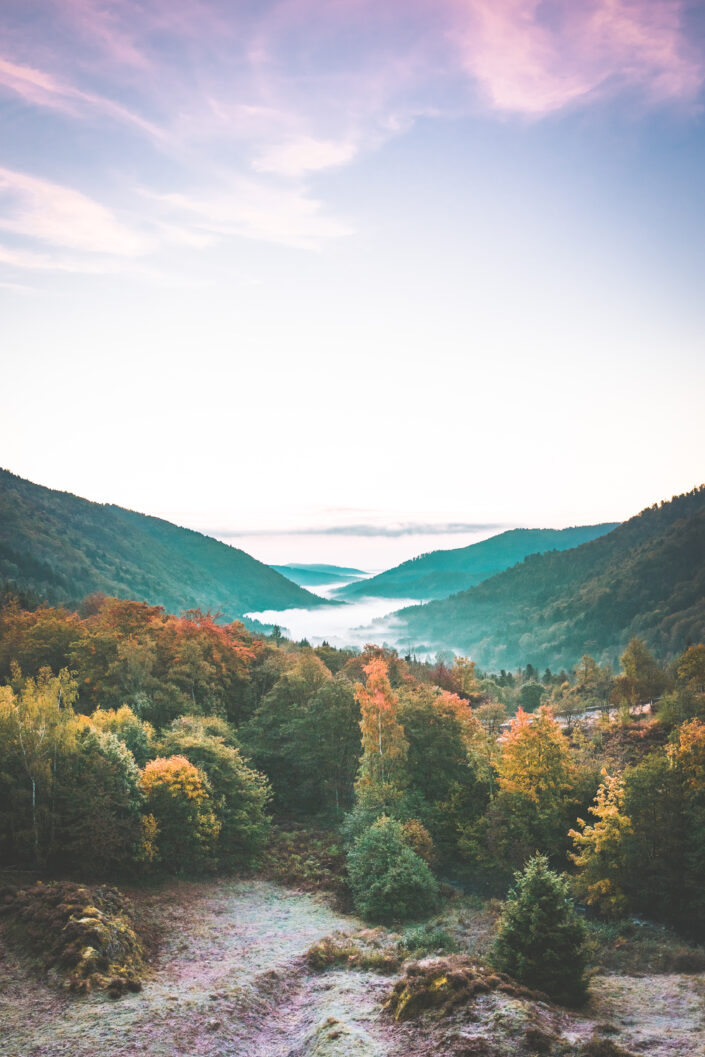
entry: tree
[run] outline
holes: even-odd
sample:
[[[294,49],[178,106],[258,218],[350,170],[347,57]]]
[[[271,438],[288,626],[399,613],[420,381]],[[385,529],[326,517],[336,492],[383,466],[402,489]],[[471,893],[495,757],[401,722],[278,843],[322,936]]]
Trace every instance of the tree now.
[[[497,763],[498,789],[483,816],[464,833],[461,843],[464,853],[485,868],[503,873],[522,864],[530,853],[538,849],[556,858],[564,854],[567,830],[573,817],[576,774],[571,758],[569,743],[547,707],[542,705],[536,714],[530,715],[519,709],[509,729],[500,739]]]
[[[614,702],[629,708],[651,701],[658,697],[666,685],[665,675],[643,641],[637,638],[632,638],[619,660],[624,672],[615,680],[612,695]]]
[[[3,688],[0,697],[0,731],[3,736],[0,746],[0,757],[5,756],[6,762],[2,769],[10,774],[9,791],[15,814],[12,824],[14,832],[13,842],[23,858],[27,856],[28,830],[30,837],[31,855],[35,865],[41,865],[45,860],[54,837],[56,780],[59,763],[75,731],[75,717],[72,706],[76,698],[76,684],[67,669],[54,676],[49,669],[42,669],[36,679],[23,680],[19,670],[14,668],[14,677],[20,689],[16,695],[10,687]]]
[[[183,756],[174,756],[167,758],[160,757],[148,763],[141,775],[140,785],[145,798],[146,830],[150,837],[149,858],[162,864],[168,871],[176,873],[186,872],[195,867],[207,867],[213,864],[215,848],[220,828],[212,807],[207,779],[204,774]]]
[[[520,707],[528,712],[534,712],[539,706],[546,691],[545,687],[538,682],[532,681],[523,684],[519,692]]]
[[[356,840],[348,856],[348,871],[356,909],[366,919],[376,922],[391,922],[424,916],[436,908],[438,897],[438,887],[429,867],[408,845],[401,823],[383,815]]]
[[[508,894],[493,952],[493,961],[496,966],[527,986],[547,992],[555,1000],[568,1004],[581,1004],[586,997],[584,940],[585,929],[574,908],[566,878],[550,869],[547,857],[535,854],[515,877],[515,884]]]
[[[548,806],[551,801],[560,801],[571,787],[573,778],[569,744],[548,707],[541,707],[537,713],[531,717],[520,707],[512,723],[510,729],[503,738],[498,766],[500,790],[510,792],[520,792],[541,805]]]
[[[361,710],[362,755],[356,789],[361,806],[376,806],[380,811],[398,799],[402,788],[406,784],[405,763],[408,752],[408,743],[398,716],[399,697],[394,692],[389,681],[387,664],[385,659],[374,657],[363,669],[367,679],[366,685],[358,683],[355,688],[357,700]]]
[[[139,782],[139,770],[131,753],[113,732],[98,730],[83,719],[73,744],[63,763],[58,780],[56,798],[57,809],[56,840],[52,852],[52,862],[64,868],[94,875],[127,870],[139,856],[143,797]]]
[[[90,717],[91,724],[98,729],[114,734],[131,752],[138,766],[143,767],[153,755],[154,730],[150,724],[140,719],[127,704],[117,709],[97,709]]]
[[[692,687],[696,692],[701,693],[705,692],[705,643],[689,646],[678,659],[677,674],[679,682]]]
[[[599,788],[593,805],[588,809],[596,821],[590,825],[582,819],[578,819],[579,830],[571,829],[569,833],[573,840],[575,851],[569,854],[579,871],[574,881],[577,892],[586,902],[607,916],[619,916],[627,907],[627,897],[623,889],[626,840],[632,831],[631,821],[624,811],[624,782],[620,775],[610,776],[603,770],[603,782]]]
[[[161,743],[161,751],[165,754],[184,757],[208,777],[213,809],[219,825],[215,854],[220,864],[239,869],[256,862],[267,840],[269,833],[269,821],[266,815],[266,807],[270,797],[269,785],[265,777],[248,766],[241,756],[239,749],[226,743],[224,738],[210,733],[208,728],[218,730],[218,725],[211,720],[194,717],[184,717],[174,722]]]

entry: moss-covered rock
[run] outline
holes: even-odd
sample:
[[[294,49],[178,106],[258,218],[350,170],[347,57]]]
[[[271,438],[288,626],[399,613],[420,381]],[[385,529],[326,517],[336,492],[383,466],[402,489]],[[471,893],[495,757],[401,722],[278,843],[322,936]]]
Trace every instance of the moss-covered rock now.
[[[0,914],[5,920],[8,939],[18,948],[31,956],[42,970],[55,970],[70,991],[81,994],[94,989],[105,989],[112,997],[141,989],[141,977],[144,967],[144,949],[135,929],[132,908],[124,896],[114,888],[104,887],[90,888],[68,882],[37,883],[25,888],[7,887],[0,890]]]

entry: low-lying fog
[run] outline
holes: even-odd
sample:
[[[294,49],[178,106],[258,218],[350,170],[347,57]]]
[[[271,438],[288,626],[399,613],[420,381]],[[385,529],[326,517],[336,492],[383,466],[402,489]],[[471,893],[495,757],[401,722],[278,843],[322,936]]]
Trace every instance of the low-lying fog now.
[[[295,641],[305,638],[313,645],[318,645],[325,641],[336,647],[356,646],[361,647],[370,642],[393,646],[404,652],[413,646],[403,632],[401,637],[394,631],[394,621],[384,622],[371,626],[373,622],[407,606],[418,604],[419,599],[387,598],[368,598],[341,605],[311,609],[272,610],[248,613],[247,617],[269,624],[279,625],[286,636]],[[328,598],[335,588],[343,585],[339,582],[316,587],[314,593]]]

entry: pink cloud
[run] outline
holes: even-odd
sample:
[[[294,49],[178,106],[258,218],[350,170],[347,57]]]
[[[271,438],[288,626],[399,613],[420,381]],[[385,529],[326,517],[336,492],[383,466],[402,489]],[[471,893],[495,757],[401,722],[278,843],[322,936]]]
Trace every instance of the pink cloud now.
[[[148,241],[141,235],[120,222],[110,210],[78,191],[16,171],[0,168],[0,201],[5,207],[4,215],[0,217],[0,228],[18,235],[83,252],[129,257],[141,255],[150,248]]]
[[[154,124],[120,104],[96,94],[84,91],[48,73],[30,66],[22,65],[0,58],[0,85],[18,95],[29,103],[54,109],[73,116],[80,116],[83,111],[88,110],[137,127],[143,132],[157,139],[165,139],[165,133]]]
[[[649,102],[661,102],[693,98],[702,87],[705,74],[702,54],[697,54],[688,42],[683,22],[683,5],[674,0],[555,0],[459,0],[455,5],[455,23],[453,34],[464,69],[478,82],[488,103],[497,110],[539,115],[622,88],[637,88]]]

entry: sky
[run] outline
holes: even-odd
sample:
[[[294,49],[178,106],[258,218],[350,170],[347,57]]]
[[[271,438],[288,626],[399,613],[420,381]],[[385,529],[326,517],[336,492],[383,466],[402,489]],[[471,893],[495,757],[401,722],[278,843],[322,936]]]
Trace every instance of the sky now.
[[[269,562],[328,561],[375,570],[435,547],[460,546],[514,525],[555,526],[618,520],[703,482],[705,370],[705,4],[672,0],[5,0],[0,6],[0,465],[39,483],[158,515],[218,536]]]

